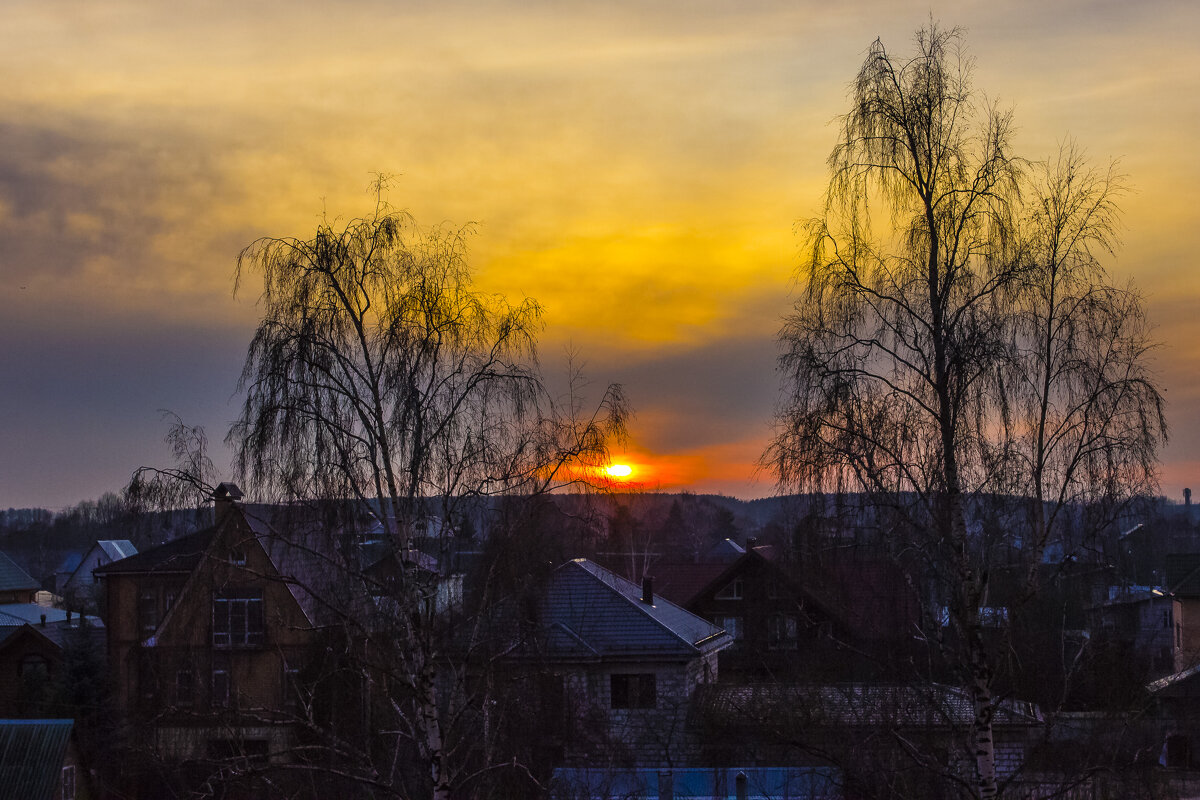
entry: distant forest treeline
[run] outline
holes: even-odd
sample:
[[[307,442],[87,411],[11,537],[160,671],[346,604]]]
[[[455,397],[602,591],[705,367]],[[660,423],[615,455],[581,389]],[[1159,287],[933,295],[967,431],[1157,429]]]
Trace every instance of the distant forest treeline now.
[[[826,535],[837,529],[861,545],[883,534],[862,498],[856,494],[790,495],[751,500],[684,492],[680,493],[622,493],[591,495],[560,494],[542,498],[556,509],[546,523],[556,552],[550,555],[565,557],[612,555],[619,553],[653,554],[675,562],[697,559],[726,537],[744,545],[750,537],[788,549],[801,548],[805,536]],[[99,539],[128,539],[141,550],[201,529],[212,523],[212,506],[154,512],[132,508],[122,496],[110,491],[96,500],[86,500],[56,513],[42,508],[0,509],[0,549],[47,586],[71,555],[85,550]],[[463,506],[450,523],[456,538],[484,542],[504,500],[492,498]],[[1142,504],[1128,516],[1130,523],[1148,521],[1178,505],[1163,498]],[[992,498],[992,502],[1008,508],[1016,498]],[[990,516],[982,506],[974,510],[979,517]],[[260,506],[266,516],[274,516],[269,506]],[[437,516],[436,502],[431,500],[431,516]]]

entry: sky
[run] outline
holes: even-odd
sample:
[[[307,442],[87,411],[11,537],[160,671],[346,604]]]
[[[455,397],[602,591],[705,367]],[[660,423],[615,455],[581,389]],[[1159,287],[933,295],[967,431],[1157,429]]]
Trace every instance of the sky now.
[[[1144,294],[1160,342],[1154,364],[1167,398],[1171,440],[1162,454],[1162,492],[1171,498],[1200,483],[1200,278],[1193,249],[1200,206],[1200,5],[1187,2],[902,2],[608,0],[603,3],[484,0],[424,2],[136,2],[8,0],[0,11],[0,507],[60,507],[123,487],[137,466],[169,464],[164,409],[207,431],[218,470],[232,474],[222,438],[238,410],[236,384],[258,313],[252,285],[233,294],[235,256],[258,236],[311,236],[321,215],[348,218],[369,212],[372,175],[393,175],[389,199],[424,224],[474,225],[469,254],[479,288],[545,306],[541,356],[552,375],[572,352],[596,387],[622,382],[637,412],[624,458],[650,488],[767,497],[775,486],[755,465],[768,439],[779,389],[775,335],[793,300],[800,244],[795,225],[818,212],[848,84],[876,36],[893,52],[909,53],[914,31],[931,19],[964,29],[979,92],[1015,113],[1017,153],[1043,159],[1073,137],[1099,165],[1117,158],[1132,190],[1124,199],[1123,248],[1107,264],[1120,283],[1132,279]]]

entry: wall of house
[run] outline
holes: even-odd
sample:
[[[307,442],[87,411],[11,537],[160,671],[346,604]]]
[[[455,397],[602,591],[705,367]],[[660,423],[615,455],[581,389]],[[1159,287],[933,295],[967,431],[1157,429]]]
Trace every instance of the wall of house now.
[[[700,748],[687,728],[689,706],[696,686],[706,680],[706,675],[715,675],[715,653],[708,659],[696,658],[686,662],[671,662],[653,661],[606,665],[592,672],[589,678],[589,685],[594,704],[606,714],[608,737],[631,763],[646,766],[667,766],[689,763],[697,757]],[[655,703],[653,708],[613,708],[612,675],[632,675],[655,675]]]
[[[1173,602],[1173,618],[1175,626],[1174,659],[1175,672],[1182,671],[1200,662],[1200,598],[1176,597]]]
[[[0,652],[0,717],[17,717],[26,715],[34,709],[28,708],[28,698],[24,697],[26,681],[21,674],[21,664],[27,657],[39,657],[45,660],[47,681],[51,680],[61,665],[62,653],[58,647],[46,639],[29,634],[26,628],[24,632],[18,631]]]
[[[156,725],[174,729],[182,722],[195,732],[190,738],[172,739],[171,755],[184,758],[205,758],[212,728],[237,728],[239,716],[250,713],[257,719],[285,720],[293,714],[290,703],[294,695],[289,670],[301,670],[310,650],[313,632],[297,602],[256,539],[242,525],[228,524],[217,534],[206,556],[191,574],[160,574],[112,575],[107,580],[110,656],[120,706],[135,719],[153,718]],[[231,595],[261,597],[262,635],[229,642],[214,641],[214,598]],[[143,619],[152,608],[158,626],[149,640]],[[279,743],[275,734],[268,741],[277,749]]]

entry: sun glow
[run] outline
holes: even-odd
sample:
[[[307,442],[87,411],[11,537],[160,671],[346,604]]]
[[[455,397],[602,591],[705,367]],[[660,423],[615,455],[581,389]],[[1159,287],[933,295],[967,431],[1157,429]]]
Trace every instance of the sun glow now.
[[[605,471],[608,476],[615,478],[626,478],[632,475],[632,468],[626,464],[611,464],[605,468]]]

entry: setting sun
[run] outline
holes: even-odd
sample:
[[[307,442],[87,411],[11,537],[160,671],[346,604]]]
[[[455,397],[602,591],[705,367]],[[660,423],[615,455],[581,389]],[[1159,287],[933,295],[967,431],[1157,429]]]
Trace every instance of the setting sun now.
[[[632,473],[632,469],[629,465],[623,464],[611,464],[604,470],[610,477],[621,478],[629,477]]]

